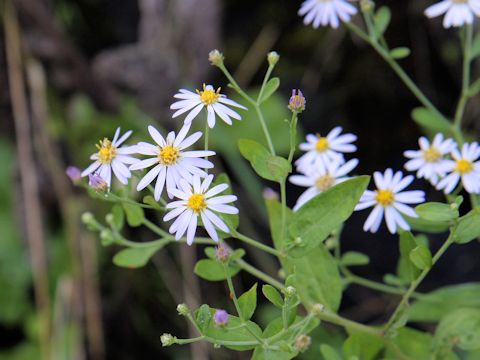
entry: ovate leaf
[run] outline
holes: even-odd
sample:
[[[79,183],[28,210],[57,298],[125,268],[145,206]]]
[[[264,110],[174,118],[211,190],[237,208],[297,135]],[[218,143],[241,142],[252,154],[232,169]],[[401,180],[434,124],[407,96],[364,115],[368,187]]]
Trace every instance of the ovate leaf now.
[[[119,251],[114,257],[113,260],[114,264],[121,267],[132,268],[139,268],[145,266],[149,259],[158,251],[165,245],[162,244],[159,244],[147,247],[130,248]]]
[[[435,133],[439,132],[449,134],[451,131],[452,127],[451,123],[444,118],[426,108],[415,108],[412,112],[412,117],[415,122],[422,127],[430,131]]]
[[[383,35],[387,28],[390,22],[391,18],[391,12],[389,8],[385,6],[381,6],[378,10],[374,16],[374,29],[375,35],[377,39],[381,37]]]
[[[238,299],[238,303],[242,316],[244,320],[249,320],[253,316],[257,303],[257,283],[255,283],[250,290],[241,295]]]
[[[343,266],[356,266],[365,265],[369,264],[370,258],[365,254],[362,253],[351,251],[343,254],[340,261]]]
[[[403,59],[409,56],[411,52],[409,48],[407,47],[401,47],[393,49],[390,51],[390,55],[395,59]]]
[[[280,79],[276,77],[274,77],[269,80],[266,85],[263,92],[262,97],[259,102],[262,103],[270,98],[280,86]]]
[[[470,242],[476,238],[480,237],[480,208],[476,208],[478,209],[474,209],[460,219],[460,220],[455,231],[455,242],[462,244]]]
[[[137,206],[139,205],[124,202],[122,205],[126,215],[128,225],[133,227],[137,227],[141,225],[142,225],[144,218],[144,212],[142,208],[143,207]]]
[[[411,251],[409,256],[411,261],[421,270],[423,270],[431,267],[432,265],[432,256],[430,251],[426,246],[422,245],[419,245],[416,247]]]
[[[433,347],[437,349],[454,345],[463,350],[468,351],[476,350],[480,349],[480,309],[462,308],[464,309],[458,309],[447,315],[441,320],[436,330],[433,342]]]
[[[267,299],[278,308],[282,308],[284,302],[282,297],[278,290],[273,287],[273,286],[267,284],[262,286],[262,292]]]
[[[226,279],[225,272],[223,265],[219,263],[215,260],[207,259],[202,259],[197,262],[194,269],[195,274],[206,280],[211,281],[222,281]],[[227,267],[228,274],[232,277],[238,273],[240,269],[237,265],[232,264]]]
[[[460,215],[456,206],[452,206],[447,204],[434,202],[418,205],[415,209],[416,213],[423,219],[436,222],[441,222],[450,221],[455,219]]]

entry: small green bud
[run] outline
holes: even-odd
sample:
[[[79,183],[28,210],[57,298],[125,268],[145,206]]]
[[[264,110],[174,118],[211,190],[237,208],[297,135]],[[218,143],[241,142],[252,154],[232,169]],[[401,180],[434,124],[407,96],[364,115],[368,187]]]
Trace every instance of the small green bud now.
[[[320,315],[324,310],[325,308],[323,304],[320,304],[318,303],[312,306],[311,313],[316,316]]]
[[[95,219],[92,213],[88,212],[86,212],[82,214],[81,218],[83,223],[87,225],[90,225],[95,222]]]
[[[286,297],[293,297],[296,293],[296,288],[292,286],[288,286],[285,290],[285,293]]]
[[[190,311],[189,307],[185,304],[179,304],[177,307],[177,311],[179,314],[180,315],[185,316],[189,314],[190,312]]]
[[[375,3],[371,0],[361,0],[360,3],[360,7],[361,11],[365,13],[373,11],[375,7]]]
[[[308,336],[304,334],[300,334],[295,340],[295,347],[301,352],[303,352],[307,350],[311,343],[311,338]]]
[[[114,243],[115,241],[115,239],[111,230],[107,229],[103,229],[100,233],[100,237],[102,245],[104,246],[108,246]]]
[[[284,279],[286,278],[286,274],[284,270],[285,269],[281,269],[278,271],[278,275],[280,279]]]
[[[163,347],[167,347],[172,345],[176,343],[176,337],[172,336],[171,334],[165,333],[162,335],[161,335],[160,339]]]
[[[267,56],[267,59],[270,66],[274,66],[278,63],[280,56],[277,52],[273,51],[271,52],[269,52]]]
[[[106,223],[112,226],[114,225],[114,218],[113,214],[109,213],[108,213],[105,218]]]
[[[294,244],[297,246],[301,246],[303,243],[303,241],[301,237],[296,237],[294,240]]]
[[[215,49],[210,52],[208,58],[211,64],[215,66],[220,66],[223,64],[224,60],[224,56],[219,50]]]

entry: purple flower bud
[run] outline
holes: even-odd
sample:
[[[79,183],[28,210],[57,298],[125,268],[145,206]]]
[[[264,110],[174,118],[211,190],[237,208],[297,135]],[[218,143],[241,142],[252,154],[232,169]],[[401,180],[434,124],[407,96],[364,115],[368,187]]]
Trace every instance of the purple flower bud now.
[[[72,166],[68,166],[65,172],[66,174],[74,184],[78,184],[80,182],[81,178],[81,171],[78,167]]]
[[[228,260],[230,255],[230,251],[229,250],[224,244],[220,244],[220,245],[216,247],[215,251],[215,255],[217,260],[222,263],[226,263]]]
[[[89,184],[92,188],[98,192],[104,192],[108,191],[108,184],[99,174],[95,173],[89,175]]]
[[[301,113],[305,110],[306,100],[301,90],[295,90],[296,89],[292,90],[292,95],[289,102],[288,108],[293,112]]]
[[[228,313],[224,310],[220,309],[216,309],[214,315],[214,321],[216,325],[221,326],[225,326],[228,322]]]
[[[263,192],[263,198],[266,200],[278,200],[279,198],[279,197],[278,193],[273,190],[274,189],[269,188],[265,188]]]

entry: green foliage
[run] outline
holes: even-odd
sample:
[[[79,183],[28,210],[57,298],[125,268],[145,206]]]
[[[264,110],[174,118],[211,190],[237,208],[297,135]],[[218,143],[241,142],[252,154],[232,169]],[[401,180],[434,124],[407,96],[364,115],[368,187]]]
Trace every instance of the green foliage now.
[[[329,345],[327,344],[324,344],[320,345],[320,351],[323,356],[325,360],[342,360],[342,359],[335,349]]]
[[[226,279],[226,276],[223,264],[220,264],[218,261],[210,259],[202,259],[197,262],[194,269],[195,274],[206,280],[211,281],[222,281]],[[240,269],[237,265],[233,264],[228,264],[228,273],[231,278],[238,273]]]
[[[138,227],[142,225],[145,218],[143,208],[138,205],[130,203],[123,202],[122,205],[126,215],[126,219],[129,226],[134,227]]]
[[[451,134],[451,124],[447,120],[442,117],[438,116],[437,114],[426,108],[415,108],[412,112],[411,116],[416,123],[430,132],[434,133],[438,133]]]
[[[267,299],[274,305],[279,308],[282,308],[284,303],[280,293],[273,286],[266,284],[262,286],[262,292]]]
[[[320,244],[335,230],[345,221],[349,218],[363,193],[368,185],[369,177],[365,176],[360,176],[341,183],[315,197],[302,206],[298,211],[293,214],[289,228],[291,249],[289,254],[294,257],[300,257],[305,255]]]
[[[128,248],[120,251],[114,256],[113,260],[114,264],[121,267],[132,268],[139,268],[145,266],[151,257],[165,245],[163,244],[158,244],[158,243],[151,246]]]
[[[467,243],[479,237],[480,237],[480,207],[472,210],[464,216],[460,218],[457,227],[455,231],[455,242],[462,244]]]
[[[257,283],[255,283],[250,290],[241,295],[238,299],[238,303],[243,320],[249,320],[253,315],[255,311],[257,304]]]
[[[455,203],[454,206],[442,203],[431,202],[419,205],[415,208],[416,213],[418,214],[420,218],[430,221],[439,222],[446,222],[451,221],[459,217],[459,213]]]
[[[389,8],[385,6],[381,6],[375,14],[374,17],[374,33],[376,38],[378,39],[382,37],[389,25],[391,20],[391,12]]]
[[[432,265],[432,256],[429,249],[425,246],[421,244],[416,247],[410,252],[409,257],[413,264],[421,270],[429,269]]]
[[[398,329],[396,337],[392,340],[394,345],[401,349],[402,353],[412,359],[429,359],[431,355],[431,349],[433,337],[430,334],[406,327]],[[385,359],[394,360],[398,359],[397,351],[391,347],[387,347],[385,357]]]
[[[405,219],[412,228],[414,230],[423,232],[428,233],[442,233],[448,230],[450,226],[450,222],[446,221],[439,221],[435,220],[433,221],[420,218],[414,218],[406,216],[405,215]]]
[[[111,212],[113,221],[112,222],[112,226],[115,230],[119,231],[124,228],[125,216],[124,212],[122,208],[119,204],[116,204],[112,207]]]
[[[397,271],[399,278],[405,280],[405,283],[409,283],[416,279],[420,273],[419,269],[413,262],[410,257],[411,252],[417,247],[417,242],[415,238],[411,232],[405,231],[400,234],[399,242],[400,252],[400,258],[398,264]]]
[[[365,254],[357,252],[351,251],[350,251],[343,254],[340,261],[341,265],[346,266],[355,266],[368,265],[370,261],[369,257]]]
[[[262,97],[263,98],[259,99],[259,103],[262,103],[269,99],[272,95],[276,92],[280,85],[280,80],[278,77],[274,77],[269,80],[266,85],[263,92]]]
[[[361,360],[372,360],[377,358],[377,356],[384,346],[382,339],[377,336],[375,336],[363,333],[353,332],[347,339],[344,344],[343,349],[344,358],[347,359],[354,357],[356,357]]]
[[[480,309],[460,308],[445,316],[440,322],[436,330],[433,341],[433,346],[436,351],[445,348],[449,349],[455,346],[465,351],[480,350]]]
[[[407,47],[397,47],[399,48],[392,49],[390,53],[390,56],[395,59],[400,60],[398,59],[403,59],[409,56],[411,52],[411,50]]]

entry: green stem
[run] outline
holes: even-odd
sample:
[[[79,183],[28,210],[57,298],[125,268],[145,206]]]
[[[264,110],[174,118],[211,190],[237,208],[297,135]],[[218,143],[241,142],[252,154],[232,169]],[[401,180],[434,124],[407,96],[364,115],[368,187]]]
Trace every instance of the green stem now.
[[[205,336],[199,336],[199,337],[188,339],[180,339],[176,338],[175,341],[176,344],[183,345],[189,344],[200,341],[205,340]]]
[[[158,226],[152,222],[145,218],[144,218],[142,222],[145,226],[158,235],[163,237],[167,237],[171,238],[172,237],[169,233]]]
[[[261,88],[256,102],[257,105],[260,105],[260,100],[262,99],[265,88],[270,78],[272,72],[275,66],[276,65],[269,65],[267,71],[263,80]]]
[[[429,268],[424,269],[416,280],[412,282],[409,288],[403,296],[400,302],[391,316],[384,329],[385,332],[388,332],[394,323],[398,314],[402,311],[407,304],[409,299],[413,294],[416,289],[428,274],[433,266],[434,266],[439,259],[446,251],[454,241],[455,228],[451,230],[449,237],[442,246],[436,253],[432,259],[432,264]]]
[[[248,244],[278,257],[283,257],[283,255],[277,250],[269,246],[263,244],[240,233],[233,229],[231,229],[231,233],[233,237],[244,242]]]
[[[286,211],[287,207],[286,200],[286,179],[282,179],[280,183],[281,203],[282,207],[281,212],[281,244],[284,244],[286,227]]]
[[[242,269],[247,272],[261,280],[262,280],[280,290],[284,290],[285,286],[280,282],[269,275],[265,273],[244,261],[244,260],[240,259],[239,260],[235,260],[236,264]]]
[[[288,162],[292,163],[293,158],[296,148],[297,134],[297,130],[298,114],[295,110],[292,114],[292,116],[290,124],[290,150],[288,158]]]

